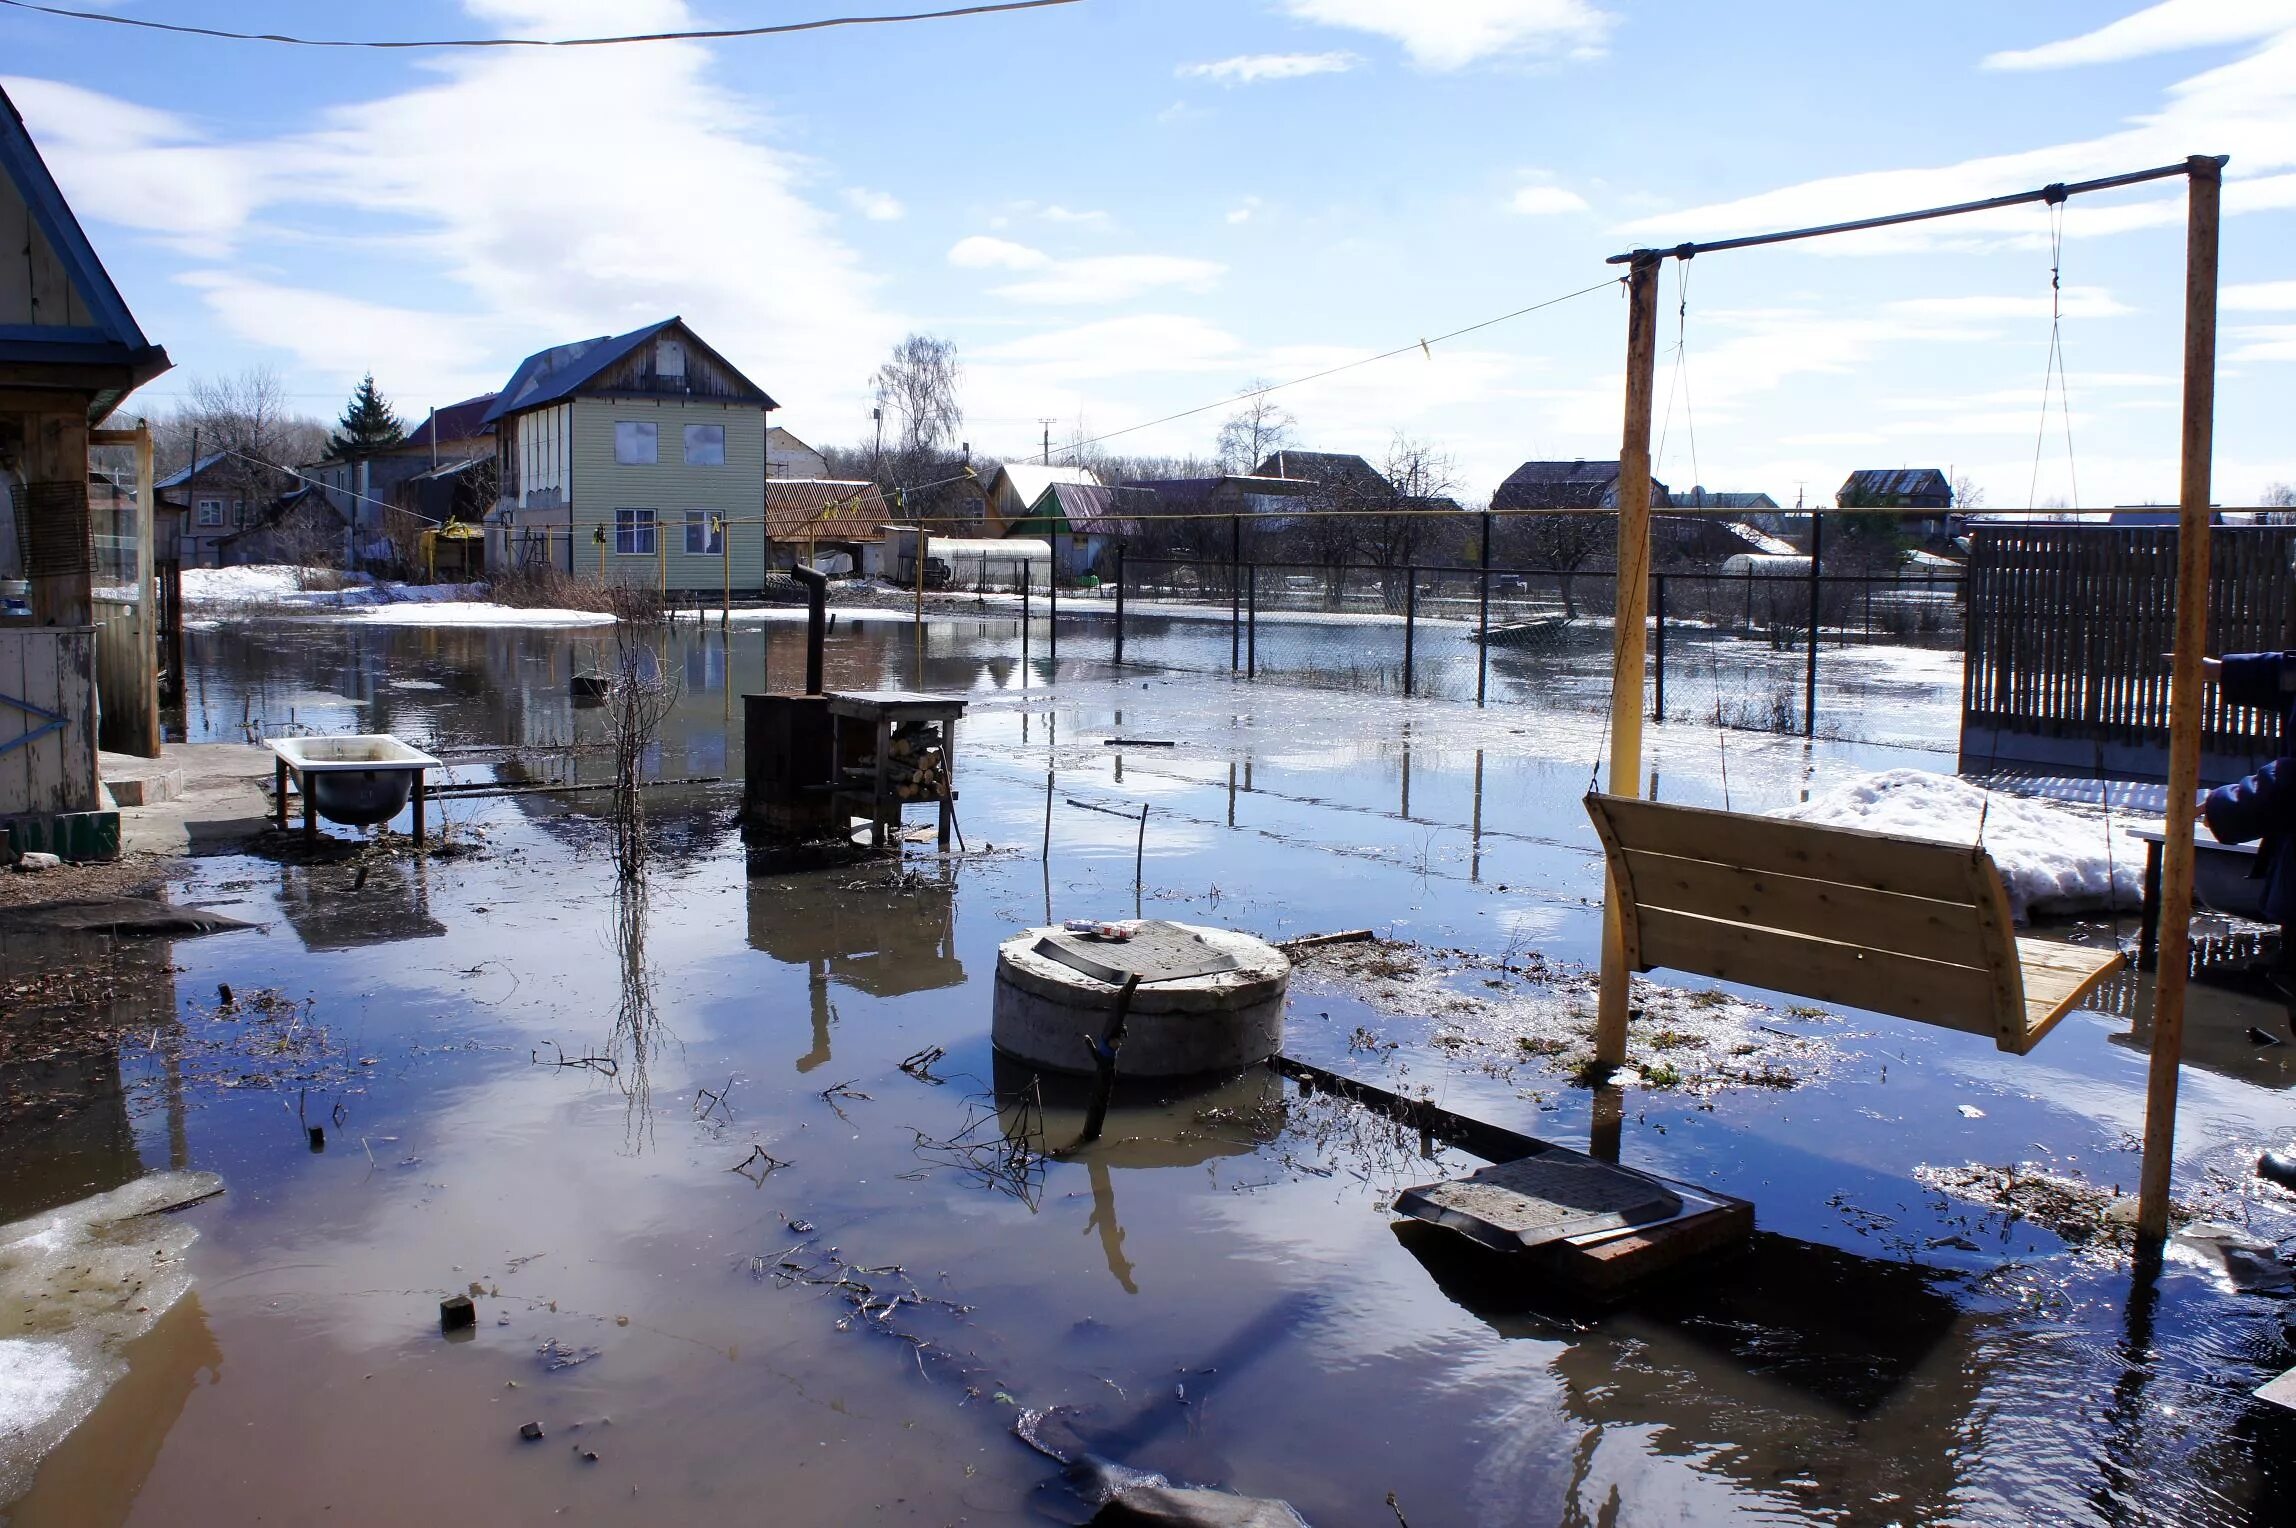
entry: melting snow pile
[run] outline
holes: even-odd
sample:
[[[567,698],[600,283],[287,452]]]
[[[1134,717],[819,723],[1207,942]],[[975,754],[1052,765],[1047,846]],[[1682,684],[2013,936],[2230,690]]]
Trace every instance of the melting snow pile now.
[[[2142,845],[2129,837],[2101,813],[2057,802],[1986,791],[1956,777],[1900,768],[1856,778],[1780,815],[1811,822],[1956,844],[1976,843],[1982,820],[1983,842],[2002,874],[2015,917],[2137,907],[2141,902]]]
[[[163,1214],[221,1192],[224,1183],[213,1173],[167,1172],[147,1176],[115,1190],[0,1228],[0,1311],[7,1315],[7,1334],[0,1337],[0,1509],[23,1493],[42,1457],[90,1412],[106,1390],[127,1368],[120,1349],[152,1328],[191,1286],[191,1271],[184,1255],[198,1235],[193,1227]]]

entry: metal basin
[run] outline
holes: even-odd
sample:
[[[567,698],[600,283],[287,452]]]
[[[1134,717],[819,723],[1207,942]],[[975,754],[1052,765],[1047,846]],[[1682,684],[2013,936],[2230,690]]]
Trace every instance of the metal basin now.
[[[440,762],[390,735],[356,735],[352,736],[269,739],[266,744],[292,770],[312,807],[325,819],[345,826],[367,826],[388,822],[405,808],[422,773]]]

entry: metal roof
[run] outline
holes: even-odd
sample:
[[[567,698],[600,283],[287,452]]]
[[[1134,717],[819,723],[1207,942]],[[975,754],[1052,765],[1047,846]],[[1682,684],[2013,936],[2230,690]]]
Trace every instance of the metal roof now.
[[[1585,508],[1615,508],[1620,465],[1617,460],[1576,459],[1565,461],[1526,461],[1514,471],[1493,495],[1491,506],[1494,510]],[[1670,507],[1673,501],[1665,484],[1652,478],[1652,506],[1660,508]]]
[[[185,486],[194,475],[206,473],[221,464],[230,453],[226,451],[217,451],[201,457],[195,465],[187,467],[156,481],[154,485],[155,492]]]
[[[480,425],[492,425],[513,414],[559,402],[573,394],[668,329],[677,327],[690,342],[707,352],[768,409],[779,406],[753,382],[728,363],[674,316],[621,335],[572,342],[529,355],[520,365],[480,419]]]
[[[807,479],[771,479],[766,484],[766,524],[768,540],[780,542],[816,540],[854,542],[880,542],[889,511],[876,484],[866,481]]]
[[[1136,532],[1136,524],[1115,514],[1117,496],[1115,491],[1097,483],[1057,483],[1050,484],[1031,506],[1020,524],[1057,515],[1064,521],[1072,534],[1130,535]]]
[[[109,414],[131,390],[170,368],[166,352],[146,339],[54,180],[11,99],[0,88],[0,166],[23,197],[33,223],[55,255],[91,321],[86,325],[25,324],[0,325],[0,362],[115,367],[125,372],[121,386],[96,390],[89,409],[91,423]]]
[[[1837,502],[1845,501],[1853,494],[1881,501],[1919,497],[1940,497],[1951,499],[1951,486],[1941,469],[1932,468],[1864,469],[1854,471],[1847,477],[1837,495]]]
[[[406,435],[401,448],[426,450],[432,445],[434,422],[438,442],[457,442],[493,432],[486,416],[499,395],[491,392],[436,409]]]

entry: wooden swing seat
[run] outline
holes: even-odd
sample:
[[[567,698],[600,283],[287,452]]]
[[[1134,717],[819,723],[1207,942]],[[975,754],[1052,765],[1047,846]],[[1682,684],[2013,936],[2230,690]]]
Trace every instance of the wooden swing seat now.
[[[2017,937],[2000,871],[1984,848],[1592,793],[1585,803],[1604,847],[1629,970],[1669,969],[1994,1037],[2000,1050],[2025,1055],[2103,979],[2124,964],[2120,953]]]

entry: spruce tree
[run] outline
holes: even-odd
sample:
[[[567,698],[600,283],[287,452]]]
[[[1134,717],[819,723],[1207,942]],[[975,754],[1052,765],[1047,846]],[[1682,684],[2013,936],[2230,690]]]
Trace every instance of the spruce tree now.
[[[329,438],[327,452],[330,458],[355,459],[372,455],[397,445],[405,439],[404,427],[376,386],[372,372],[365,375],[343,411],[336,430]]]

